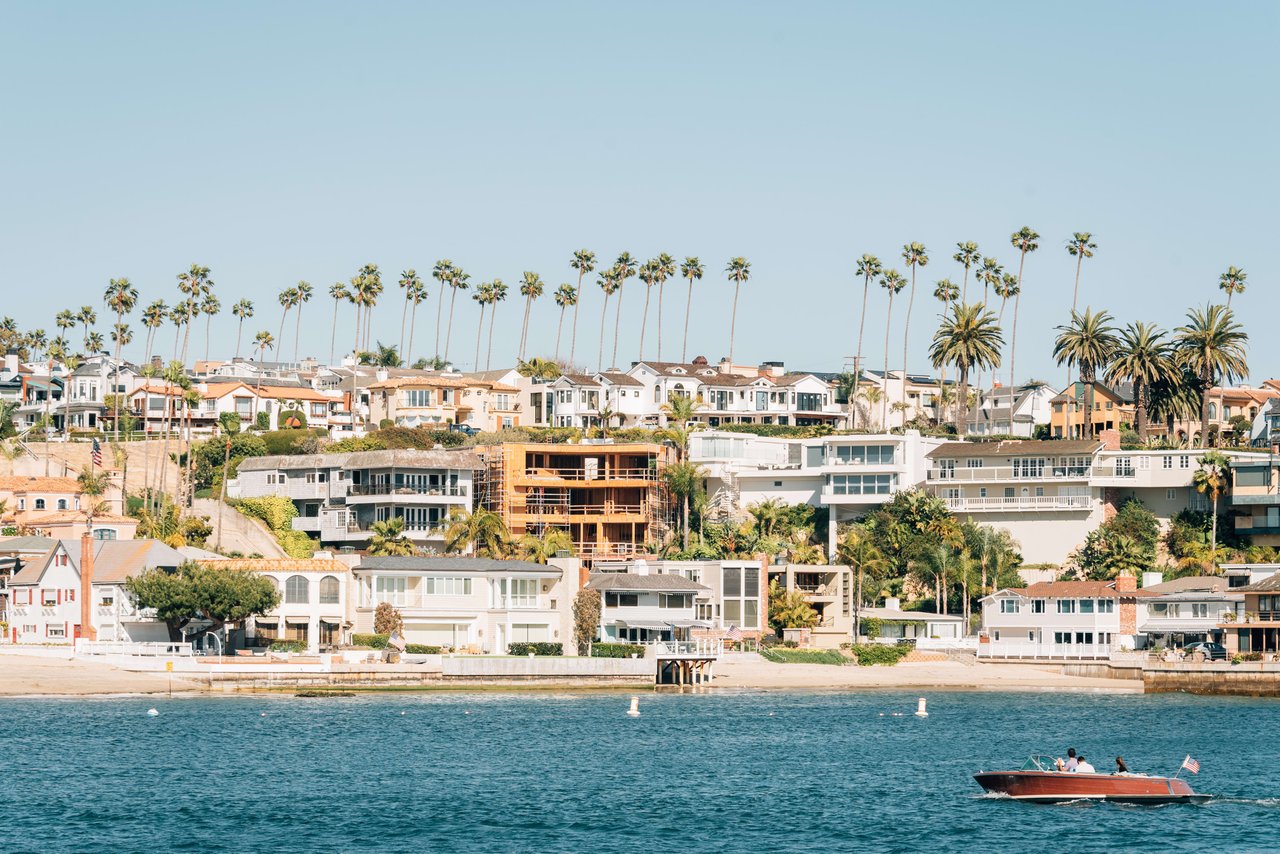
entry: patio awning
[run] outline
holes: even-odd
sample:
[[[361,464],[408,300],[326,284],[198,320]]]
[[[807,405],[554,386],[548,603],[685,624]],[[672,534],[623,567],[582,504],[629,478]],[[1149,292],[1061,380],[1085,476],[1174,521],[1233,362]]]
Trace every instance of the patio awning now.
[[[286,616],[284,621],[288,624],[297,625],[306,625],[310,622],[308,617],[304,617]]]
[[[615,620],[615,626],[623,628],[645,629],[662,631],[670,628],[669,624],[664,623],[641,621],[635,621]]]
[[[711,623],[703,621],[693,620],[677,620],[669,621],[666,625],[676,628],[712,628]]]
[[[1202,634],[1217,628],[1216,624],[1211,622],[1197,623],[1189,623],[1185,621],[1163,621],[1154,620],[1145,622],[1139,629],[1140,634]]]

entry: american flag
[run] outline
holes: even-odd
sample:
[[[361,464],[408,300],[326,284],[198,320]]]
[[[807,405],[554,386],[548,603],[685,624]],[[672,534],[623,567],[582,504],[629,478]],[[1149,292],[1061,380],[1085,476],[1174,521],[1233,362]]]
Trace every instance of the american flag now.
[[[735,625],[731,625],[727,633],[726,638],[731,641],[736,642],[742,640],[742,631]]]
[[[1194,774],[1198,774],[1200,767],[1200,763],[1189,755],[1188,754],[1182,763],[1181,768],[1185,769]]]
[[[103,467],[103,458],[102,449],[99,440],[95,438],[92,445],[92,461],[95,466],[99,467]]]

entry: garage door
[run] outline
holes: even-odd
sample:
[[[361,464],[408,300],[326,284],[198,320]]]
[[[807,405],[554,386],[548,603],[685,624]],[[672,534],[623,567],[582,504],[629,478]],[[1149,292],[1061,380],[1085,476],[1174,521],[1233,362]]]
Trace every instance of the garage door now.
[[[467,624],[431,623],[405,623],[405,638],[408,643],[454,647],[467,644]]]
[[[513,624],[510,642],[546,642],[551,640],[548,626],[541,624]]]

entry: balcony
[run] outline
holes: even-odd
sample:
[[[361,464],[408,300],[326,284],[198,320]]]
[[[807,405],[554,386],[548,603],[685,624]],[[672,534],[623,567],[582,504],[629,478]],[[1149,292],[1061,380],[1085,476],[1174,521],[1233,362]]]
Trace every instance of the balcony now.
[[[648,509],[647,503],[632,504],[612,502],[595,504],[527,504],[523,511],[513,507],[515,513],[523,512],[528,515],[545,516],[600,516],[631,515],[647,517]]]
[[[659,478],[656,468],[614,468],[601,466],[590,468],[558,467],[528,467],[524,474],[526,478],[538,480],[604,481],[638,480],[655,481]]]
[[[1026,511],[1088,511],[1092,509],[1094,499],[1090,496],[1045,496],[1007,497],[997,496],[993,497],[947,497],[943,499],[950,510],[960,512],[1003,512]]]
[[[348,497],[393,496],[422,496],[467,498],[470,489],[464,485],[451,486],[445,485],[428,486],[422,485],[398,485],[387,483],[372,483],[368,484],[351,484],[348,491]]]
[[[930,468],[927,472],[927,481],[932,482],[983,482],[1016,481],[1021,482],[1063,480],[1088,480],[1093,474],[1094,466],[1060,466],[1046,465],[1037,472],[1031,473],[1026,469],[1018,469],[1016,475],[1014,467],[982,467],[974,468],[960,467],[953,469]]]

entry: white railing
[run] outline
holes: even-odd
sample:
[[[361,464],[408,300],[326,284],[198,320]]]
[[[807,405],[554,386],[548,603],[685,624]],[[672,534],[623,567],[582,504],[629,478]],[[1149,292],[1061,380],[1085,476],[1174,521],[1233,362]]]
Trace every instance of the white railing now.
[[[1014,467],[957,467],[953,469],[932,468],[927,471],[927,480],[939,482],[947,481],[966,482],[1069,480],[1085,480],[1092,476],[1094,469],[1090,466],[1058,465],[1046,464],[1037,471],[1026,468],[1019,468],[1016,473]],[[1108,469],[1108,476],[1112,476]]]
[[[75,645],[75,653],[87,655],[122,655],[152,657],[189,657],[193,655],[192,644],[188,642],[114,642],[79,639]]]
[[[1037,660],[1065,660],[1110,659],[1114,648],[1109,644],[1042,644],[993,641],[988,643],[979,643],[977,647],[978,658],[1015,658]]]
[[[652,641],[648,645],[653,647],[658,657],[687,657],[692,656],[701,657],[720,658],[721,646],[720,639],[708,638],[701,638],[687,641]]]
[[[915,648],[921,650],[953,650],[957,649],[974,650],[978,649],[978,640],[975,636],[957,638],[943,638],[921,637],[915,639]]]
[[[944,497],[948,509],[955,511],[1058,510],[1090,510],[1093,503],[1093,496],[1028,496]]]

